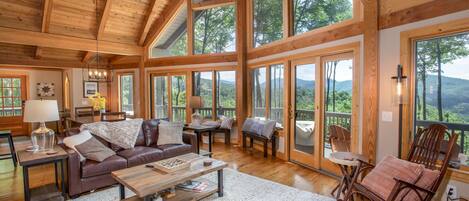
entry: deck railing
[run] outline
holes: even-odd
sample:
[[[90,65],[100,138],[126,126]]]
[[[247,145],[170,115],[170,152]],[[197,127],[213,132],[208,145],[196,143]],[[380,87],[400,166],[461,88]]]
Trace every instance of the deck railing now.
[[[173,120],[175,120],[184,121],[186,117],[186,107],[184,106],[173,106],[172,108]],[[234,108],[217,108],[218,112],[217,111],[218,115],[223,115],[225,116],[234,118],[236,113],[236,109]],[[167,111],[167,107],[169,106],[156,106],[154,111],[157,115],[158,118],[163,118],[168,116]],[[197,109],[197,112],[202,116],[206,118],[211,118],[212,116],[212,108],[210,107],[205,107]]]

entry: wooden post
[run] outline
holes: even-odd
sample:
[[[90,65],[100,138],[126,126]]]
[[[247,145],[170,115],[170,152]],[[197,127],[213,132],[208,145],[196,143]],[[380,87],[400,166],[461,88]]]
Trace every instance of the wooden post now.
[[[144,119],[148,118],[147,117],[146,112],[146,98],[144,98],[148,96],[145,96],[145,65],[144,67],[145,62],[144,60],[144,56],[142,56],[140,57],[139,66],[139,107],[139,114],[138,116]]]
[[[193,55],[194,53],[194,35],[193,22],[194,24],[192,5],[192,0],[187,0],[187,40],[187,55]]]
[[[242,146],[242,134],[241,129],[243,124],[246,117],[247,107],[247,71],[247,61],[246,63],[247,55],[247,44],[246,37],[247,39],[247,34],[245,30],[247,30],[246,7],[246,0],[236,0],[236,32],[237,38],[236,42],[237,58],[236,81],[237,88],[236,89],[236,112],[238,128],[238,143]]]
[[[379,91],[378,84],[379,86],[378,78],[379,74],[378,59],[379,44],[378,25],[378,0],[362,0],[364,7],[364,83],[364,88],[363,92],[364,100],[363,105],[367,106],[363,112],[362,153],[369,158],[371,163],[376,163],[376,140],[378,120],[378,99]]]

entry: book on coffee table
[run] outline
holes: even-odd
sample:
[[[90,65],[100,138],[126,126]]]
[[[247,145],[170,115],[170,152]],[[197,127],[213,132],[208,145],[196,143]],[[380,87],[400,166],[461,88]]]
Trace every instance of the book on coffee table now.
[[[187,191],[198,192],[202,192],[208,187],[208,183],[207,182],[195,181],[187,181],[187,182],[180,184],[176,185],[176,188],[179,189]]]

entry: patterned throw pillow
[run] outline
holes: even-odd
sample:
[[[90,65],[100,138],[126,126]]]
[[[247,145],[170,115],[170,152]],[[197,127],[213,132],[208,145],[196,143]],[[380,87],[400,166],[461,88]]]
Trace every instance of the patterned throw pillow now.
[[[244,123],[242,130],[248,132],[254,133],[265,137],[270,140],[275,130],[275,128],[276,122],[271,120],[260,120],[252,118],[247,118]]]
[[[221,121],[220,128],[229,129],[231,129],[234,121],[234,119],[229,117],[223,116],[221,116],[220,119]]]
[[[157,145],[174,144],[183,144],[183,123],[177,122],[172,122],[160,121],[160,123],[158,126],[159,134],[158,138]]]
[[[74,135],[64,138],[63,142],[67,147],[72,149],[76,151],[80,157],[80,161],[83,161],[87,159],[82,155],[81,155],[79,151],[77,151],[76,146],[81,144],[93,137],[90,132],[89,130],[83,130],[78,134]]]
[[[114,151],[104,145],[98,140],[93,137],[79,145],[76,145],[75,147],[79,153],[83,155],[86,159],[93,160],[99,162],[101,162],[110,157],[116,154]]]

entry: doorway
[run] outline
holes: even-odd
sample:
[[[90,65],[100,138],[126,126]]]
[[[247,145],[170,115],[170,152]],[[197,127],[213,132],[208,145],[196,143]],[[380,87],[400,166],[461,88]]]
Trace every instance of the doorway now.
[[[23,104],[27,97],[26,84],[26,75],[0,75],[0,130],[11,130],[13,136],[24,135],[28,135],[28,124],[23,123]]]

